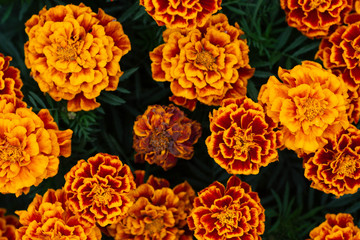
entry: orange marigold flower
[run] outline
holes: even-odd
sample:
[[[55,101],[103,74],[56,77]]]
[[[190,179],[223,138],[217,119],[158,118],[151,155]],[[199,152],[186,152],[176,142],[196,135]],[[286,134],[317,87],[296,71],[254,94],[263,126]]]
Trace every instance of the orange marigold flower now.
[[[236,98],[225,99],[218,110],[213,110],[213,114],[209,113],[211,135],[206,139],[206,143],[209,155],[223,168],[230,174],[258,174],[260,166],[266,166],[270,163],[278,160],[278,155],[277,148],[281,147],[282,136],[280,131],[275,131],[277,126],[270,118],[266,116],[263,107],[258,103],[253,102],[250,98],[244,97]]]
[[[115,224],[111,225],[107,228],[109,234],[117,240],[128,239],[135,239],[139,240],[152,239],[167,239],[192,240],[192,232],[188,229],[186,220],[191,211],[193,202],[195,197],[195,193],[191,186],[186,182],[177,185],[173,189],[169,188],[169,183],[167,180],[154,177],[151,175],[146,183],[139,184],[136,189],[130,192],[130,196],[135,203],[129,208],[127,216]],[[143,180],[143,171],[136,174]]]
[[[360,153],[360,130],[351,125],[347,129],[342,131],[329,140],[327,144],[323,148],[319,149],[313,154],[303,156],[304,160],[304,164],[303,164],[305,171],[304,173],[305,177],[312,181],[311,186],[326,193],[331,193],[339,197],[345,194],[355,194],[360,187],[360,163],[359,159]]]
[[[309,235],[310,239],[307,240],[326,240],[330,239],[343,240],[360,239],[360,229],[354,225],[353,218],[350,214],[344,213],[339,213],[337,214],[326,214],[326,220],[317,227],[312,230]]]
[[[283,138],[284,146],[297,152],[302,151],[306,153],[314,152],[319,148],[323,147],[327,143],[326,139],[332,137],[343,129],[349,127],[349,122],[345,111],[348,107],[347,94],[347,89],[342,80],[333,74],[328,70],[323,69],[321,65],[315,62],[309,61],[305,61],[300,65],[295,66],[292,70],[283,69],[279,67],[278,75],[282,82],[279,81],[275,76],[271,76],[266,84],[261,87],[258,99],[263,106],[268,116],[281,125],[281,130],[283,133]]]
[[[83,160],[79,160],[77,164],[65,175],[65,181],[64,189],[67,195],[70,209],[80,216],[80,220],[92,224],[98,223],[102,227],[116,222],[125,215],[132,203],[130,199],[127,195],[129,191],[135,188],[134,178],[128,165],[122,163],[120,159],[116,156],[103,153],[99,153],[94,156],[89,158],[87,161]]]
[[[335,1],[321,0],[301,0],[297,1],[287,0],[280,0],[281,8],[285,11],[286,17],[287,22],[289,26],[296,28],[300,31],[306,36],[310,38],[320,38],[326,36],[339,25],[343,24],[344,17],[352,10],[353,4],[353,0],[339,0]]]
[[[135,160],[137,162],[142,162],[146,161],[151,164],[156,164],[167,170],[175,166],[178,158],[186,159],[187,160],[191,159],[194,153],[193,145],[197,142],[201,134],[201,125],[197,122],[185,117],[185,114],[177,107],[171,104],[168,106],[153,105],[148,107],[144,114],[137,117],[133,127],[133,147],[136,151]]]
[[[223,14],[218,14],[211,17],[203,27],[189,30],[177,30],[169,29],[164,32],[163,36],[165,43],[159,46],[150,52],[152,75],[155,81],[166,81],[170,82],[170,88],[174,96],[170,99],[177,104],[183,105],[191,110],[195,109],[196,100],[208,105],[219,105],[224,98],[246,96],[247,80],[253,76],[254,69],[250,67],[248,54],[249,50],[246,40],[240,38],[243,34],[236,22],[234,26],[229,25],[227,17]]]
[[[63,189],[54,190],[50,189],[42,196],[37,194],[26,210],[16,211],[15,213],[19,216],[19,220],[22,225],[21,227],[17,229],[17,239],[32,240],[55,239],[69,240],[73,239],[82,240],[101,240],[101,233],[97,226],[82,223],[77,215],[75,215],[69,210],[66,195]]]
[[[144,6],[147,13],[156,21],[159,26],[163,26],[164,25],[168,28],[193,28],[197,26],[203,26],[210,17],[211,15],[215,13],[219,10],[221,10],[221,4],[222,0],[200,0],[188,1],[180,0],[170,1],[148,0],[140,0],[140,5]]]
[[[206,188],[200,191],[194,201],[194,207],[187,221],[190,229],[194,230],[194,234],[197,239],[210,240],[222,240],[231,239],[235,240],[248,239],[261,239],[260,235],[264,234],[265,224],[265,218],[264,209],[261,204],[257,193],[252,191],[250,185],[241,181],[237,176],[231,176],[228,180],[226,188],[220,183],[216,181]]]
[[[1,95],[8,94],[16,97],[20,99],[21,101],[23,98],[23,94],[21,91],[23,84],[22,80],[20,78],[20,70],[14,67],[10,66],[10,61],[13,59],[9,56],[5,57],[1,52],[0,54],[0,93]]]
[[[100,8],[97,14],[83,4],[77,6],[70,4],[65,6],[59,5],[48,10],[44,8],[37,15],[33,15],[25,24],[29,40],[25,45],[25,62],[27,67],[31,69],[31,74],[38,84],[41,91],[46,92],[57,101],[63,99],[68,100],[67,111],[93,110],[101,105],[95,100],[100,94],[102,90],[111,91],[116,90],[120,77],[123,73],[120,69],[119,60],[131,49],[129,39],[124,33],[121,24],[113,17],[106,14]]]
[[[16,238],[16,229],[20,227],[21,225],[18,220],[17,216],[11,215],[5,215],[6,211],[4,208],[0,208],[0,239],[3,240],[15,240],[19,238]]]
[[[72,130],[68,129],[64,131],[60,131],[47,109],[43,109],[36,115],[31,109],[24,107],[15,107],[23,102],[14,102],[9,98],[0,98],[0,193],[14,193],[17,197],[23,193],[27,194],[31,186],[37,186],[45,179],[56,175],[58,171],[59,161],[59,156],[69,157],[71,153],[71,144]]]

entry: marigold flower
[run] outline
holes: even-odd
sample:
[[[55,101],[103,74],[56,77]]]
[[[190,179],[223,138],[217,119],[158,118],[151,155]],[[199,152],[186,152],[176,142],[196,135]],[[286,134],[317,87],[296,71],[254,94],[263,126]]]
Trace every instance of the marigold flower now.
[[[16,107],[21,106],[22,101],[14,97],[15,102],[11,101],[11,98],[0,98],[0,193],[14,193],[17,197],[23,193],[27,194],[31,186],[38,186],[44,179],[56,175],[58,171],[59,161],[59,156],[69,157],[71,153],[71,144],[72,130],[68,129],[64,131],[60,131],[47,109],[43,109],[36,115],[31,109],[24,107]]]
[[[176,103],[194,110],[196,100],[208,105],[219,105],[224,98],[246,96],[247,80],[253,76],[254,69],[250,67],[248,54],[249,50],[246,40],[240,38],[243,34],[236,22],[234,26],[229,25],[227,17],[223,14],[218,14],[211,17],[203,27],[190,30],[177,30],[169,29],[164,32],[163,36],[165,43],[154,49],[150,54],[152,62],[151,66],[153,79],[157,81],[166,81],[170,82],[170,88],[174,96],[170,99]]]
[[[351,125],[347,129],[342,131],[329,140],[327,144],[322,148],[317,150],[314,154],[301,156],[305,159],[303,164],[305,171],[304,173],[305,177],[312,181],[311,187],[322,191],[326,193],[331,193],[339,197],[345,194],[354,194],[360,187],[360,164],[359,160],[360,150],[360,130]]]
[[[147,0],[140,0],[140,5],[144,6],[146,11],[157,23],[160,26],[166,25],[167,28],[193,28],[197,26],[203,26],[210,17],[211,15],[215,13],[219,10],[221,10],[221,4],[222,0],[203,0],[185,1],[181,0],[169,1]]]
[[[216,181],[206,188],[200,191],[194,201],[194,207],[187,221],[190,230],[194,230],[194,234],[197,239],[209,240],[215,239],[220,240],[231,239],[235,240],[248,239],[261,239],[260,235],[263,234],[265,226],[265,218],[264,209],[261,204],[257,193],[252,191],[250,185],[241,181],[237,176],[231,176],[228,181],[226,188],[220,183]]]
[[[343,24],[344,17],[352,10],[353,4],[353,0],[324,1],[325,0],[302,0],[298,1],[286,0],[280,0],[281,8],[285,11],[286,17],[287,22],[289,26],[296,28],[300,31],[306,36],[310,38],[320,38],[326,36],[339,25]]]
[[[175,166],[178,158],[186,159],[187,160],[191,159],[194,153],[193,145],[197,142],[201,134],[201,125],[197,122],[185,117],[184,113],[177,107],[171,104],[168,106],[155,105],[149,106],[143,115],[138,116],[134,124],[133,131],[133,147],[137,153],[135,155],[135,162],[142,162],[146,161],[151,164],[156,164],[167,170]]]
[[[16,229],[20,227],[21,225],[18,220],[17,216],[11,215],[5,215],[6,211],[6,209],[2,208],[0,208],[0,239],[3,240],[16,240]]]
[[[10,66],[10,61],[13,59],[9,56],[5,57],[1,52],[0,54],[0,93],[1,95],[8,94],[16,97],[20,99],[21,101],[23,98],[23,94],[21,91],[23,84],[22,80],[20,78],[20,70],[14,67]]]
[[[136,189],[130,192],[129,196],[133,199],[134,203],[128,210],[128,215],[117,223],[111,225],[107,228],[110,235],[116,239],[114,240],[131,239],[143,240],[148,239],[167,239],[192,240],[192,232],[188,229],[186,219],[190,213],[195,195],[195,193],[191,186],[186,182],[176,185],[173,189],[169,188],[170,183],[166,180],[150,176],[146,183],[139,184]],[[144,172],[138,172],[140,179]]]
[[[286,70],[279,67],[278,75],[282,82],[279,81],[275,76],[271,76],[266,84],[261,87],[258,99],[266,111],[267,115],[273,119],[275,123],[280,123],[283,134],[284,147],[298,152],[303,151],[307,153],[313,152],[322,147],[327,143],[326,139],[332,137],[343,129],[349,127],[349,122],[345,111],[348,107],[347,94],[347,89],[342,80],[333,74],[328,70],[323,69],[321,65],[315,62],[305,61],[300,65],[295,66],[292,70]]]
[[[65,181],[64,189],[67,195],[70,209],[80,216],[80,220],[92,224],[98,223],[102,227],[116,222],[126,214],[132,202],[127,195],[129,191],[135,188],[134,178],[128,165],[122,163],[120,159],[116,156],[103,153],[99,153],[94,156],[89,158],[87,161],[83,160],[79,160],[77,164],[65,175]]]
[[[105,14],[101,8],[97,14],[83,4],[77,6],[70,4],[65,6],[59,5],[48,10],[44,8],[37,15],[33,15],[26,23],[26,32],[29,37],[29,41],[25,43],[25,62],[27,67],[31,69],[31,74],[38,84],[41,91],[48,93],[56,101],[63,99],[68,100],[67,111],[93,110],[101,105],[96,101],[102,90],[111,91],[116,90],[120,77],[123,73],[120,69],[119,61],[130,49],[130,41],[123,31],[122,26],[115,18]]]
[[[55,239],[69,240],[73,239],[84,240],[101,240],[101,233],[97,226],[84,224],[80,221],[78,216],[73,214],[68,208],[66,195],[63,189],[54,190],[50,189],[42,196],[37,194],[26,210],[16,211],[15,213],[19,216],[19,220],[22,225],[21,227],[17,229],[17,239],[32,240]]]
[[[281,132],[275,131],[277,126],[270,118],[266,116],[263,107],[259,104],[246,97],[236,98],[225,99],[218,110],[213,110],[213,114],[209,113],[211,135],[206,139],[206,143],[209,155],[223,168],[230,174],[258,174],[260,166],[266,166],[270,163],[278,160],[277,148],[281,146],[282,137]]]
[[[310,233],[310,240],[323,240],[332,239],[341,240],[360,239],[360,229],[354,225],[353,218],[350,214],[344,213],[340,213],[336,214],[326,214],[326,220],[317,227],[313,229]]]

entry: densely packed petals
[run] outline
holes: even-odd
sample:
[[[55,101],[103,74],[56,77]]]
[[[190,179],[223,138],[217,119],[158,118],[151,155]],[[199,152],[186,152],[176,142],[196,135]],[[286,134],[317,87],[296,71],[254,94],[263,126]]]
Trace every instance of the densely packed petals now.
[[[342,131],[329,140],[327,144],[322,148],[319,149],[313,154],[303,156],[304,160],[305,177],[312,181],[311,186],[326,193],[331,193],[338,197],[339,197],[345,194],[355,194],[360,187],[360,164],[359,160],[360,152],[360,130],[351,125],[347,129]]]
[[[248,54],[249,50],[247,43],[242,37],[243,33],[236,22],[234,26],[229,25],[227,17],[223,14],[218,14],[211,17],[203,27],[190,30],[177,30],[169,29],[164,32],[163,36],[165,43],[154,49],[150,54],[153,79],[157,81],[166,81],[170,82],[170,88],[173,94],[171,100],[177,104],[187,107],[191,110],[195,109],[196,100],[208,105],[219,105],[224,98],[246,96],[247,80],[253,76],[254,69],[250,67]]]
[[[272,118],[274,122],[279,123],[283,136],[284,146],[295,151],[308,153],[313,152],[322,147],[327,143],[327,139],[332,137],[337,133],[349,126],[349,121],[346,112],[348,105],[348,99],[347,88],[341,79],[333,74],[328,70],[323,69],[320,64],[310,61],[305,61],[300,65],[295,66],[292,70],[286,70],[279,67],[278,75],[282,82],[279,81],[275,76],[271,76],[266,84],[262,86],[258,97],[259,103],[263,104],[265,110],[268,116]]]
[[[21,100],[23,99],[23,94],[21,91],[23,84],[22,80],[20,78],[20,70],[14,67],[10,66],[10,61],[13,59],[9,56],[5,57],[1,52],[0,54],[0,93],[1,95],[8,94],[17,98]]]
[[[264,209],[261,204],[257,193],[252,191],[250,185],[241,181],[237,176],[231,176],[228,181],[226,188],[221,183],[217,182],[212,183],[211,185],[200,191],[194,201],[194,207],[187,221],[190,230],[194,230],[194,234],[197,239],[210,240],[216,239],[221,240],[231,239],[235,240],[250,239],[259,240],[264,232],[265,224],[265,218]]]
[[[37,15],[33,15],[26,23],[26,32],[30,39],[25,45],[25,62],[27,67],[31,69],[31,75],[37,82],[41,91],[48,93],[56,101],[63,99],[68,100],[68,111],[93,110],[101,105],[95,100],[103,90],[110,91],[116,90],[120,77],[123,73],[120,69],[119,61],[130,49],[130,41],[123,31],[122,26],[115,18],[105,14],[101,8],[97,14],[83,4],[77,6],[70,4],[65,6],[59,5],[48,10],[44,7]]]
[[[281,147],[282,136],[280,131],[276,131],[277,125],[270,118],[266,116],[263,107],[258,103],[253,102],[250,98],[244,97],[239,98],[230,98],[223,101],[220,108],[209,114],[210,122],[210,127],[211,135],[206,139],[206,143],[209,155],[223,168],[230,174],[258,174],[260,166],[267,166],[268,164],[277,160],[278,156],[277,148]]]
[[[21,225],[18,220],[17,216],[11,215],[5,215],[6,211],[6,209],[2,208],[0,208],[0,239],[3,240],[17,240],[16,235],[16,229],[20,227]]]
[[[140,5],[144,6],[147,13],[156,21],[159,26],[163,26],[164,25],[168,28],[193,28],[197,26],[203,26],[212,14],[216,13],[217,11],[221,9],[221,4],[222,0],[192,0],[194,1],[184,0],[163,1],[155,0],[140,0]]]
[[[328,240],[332,239],[341,240],[355,240],[360,239],[360,229],[354,225],[353,218],[350,214],[344,213],[340,213],[336,214],[326,214],[326,220],[317,227],[312,230],[309,235],[310,239],[307,240]]]
[[[145,161],[151,164],[156,164],[167,170],[175,166],[178,158],[180,158],[188,160],[192,158],[194,151],[193,145],[197,142],[201,134],[201,125],[197,122],[185,117],[184,113],[177,107],[171,104],[169,106],[153,105],[148,107],[144,114],[137,117],[133,129],[133,146],[136,152],[135,159],[136,162],[143,162]]]
[[[310,38],[319,38],[327,36],[330,32],[334,30],[337,26],[342,24],[345,16],[352,10],[353,4],[353,0],[339,0],[335,1],[319,0],[301,0],[297,1],[287,0],[280,0],[281,7],[285,12],[287,21],[289,26],[296,28],[300,31],[306,36]]]
[[[59,161],[60,156],[68,157],[71,153],[71,144],[72,130],[68,129],[63,131],[59,130],[57,125],[47,109],[41,109],[37,115],[31,109],[26,108],[26,104],[14,97],[0,97],[0,193],[13,193],[17,196],[28,193],[31,186],[37,186],[45,179],[56,175],[58,171]]]
[[[89,158],[87,161],[83,160],[79,160],[77,164],[65,175],[65,181],[64,189],[67,195],[69,207],[75,214],[79,215],[80,220],[87,223],[92,224],[96,223],[103,227],[116,222],[125,215],[132,204],[131,200],[127,195],[135,186],[134,178],[128,165],[122,163],[120,159],[116,156],[103,153],[99,153],[94,156]]]
[[[19,220],[22,225],[21,227],[17,229],[17,239],[28,240],[58,239],[65,240],[101,240],[101,232],[95,225],[84,224],[80,221],[78,216],[73,214],[68,207],[66,195],[63,189],[54,190],[50,189],[42,196],[37,194],[26,210],[16,211],[15,213],[19,216]]]

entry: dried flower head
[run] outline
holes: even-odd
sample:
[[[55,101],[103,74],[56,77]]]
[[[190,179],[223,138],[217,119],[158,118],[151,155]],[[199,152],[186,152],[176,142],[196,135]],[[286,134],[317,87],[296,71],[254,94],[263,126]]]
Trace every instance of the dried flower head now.
[[[330,32],[338,26],[342,24],[345,16],[352,10],[353,4],[353,0],[339,0],[335,1],[321,0],[301,0],[297,1],[287,0],[280,0],[281,7],[285,12],[287,21],[289,26],[296,28],[300,31],[306,36],[310,38],[319,38],[327,36]]]
[[[10,66],[10,61],[13,59],[9,56],[5,57],[1,52],[0,54],[0,93],[1,95],[8,94],[12,96],[14,96],[21,100],[23,99],[23,94],[21,91],[23,84],[22,80],[20,78],[20,70],[14,67]]]
[[[22,225],[21,227],[17,229],[17,239],[37,240],[50,239],[54,239],[68,240],[72,239],[83,240],[101,240],[101,231],[94,225],[84,224],[79,221],[79,217],[73,214],[68,207],[66,195],[63,189],[54,190],[50,189],[42,196],[37,194],[26,210],[16,211],[15,213],[19,216],[19,220]]]
[[[346,111],[348,107],[348,100],[347,89],[342,80],[333,74],[328,70],[323,69],[321,65],[315,62],[309,61],[305,61],[300,65],[295,66],[292,70],[286,70],[279,67],[278,75],[282,82],[279,81],[275,76],[271,76],[266,84],[261,87],[258,99],[263,106],[268,116],[281,125],[281,130],[283,133],[283,138],[284,146],[295,151],[308,153],[313,152],[322,147],[327,143],[326,139],[332,137],[343,129],[348,127],[349,123]]]
[[[258,103],[253,102],[250,98],[244,97],[239,98],[233,98],[225,99],[218,110],[213,110],[213,113],[209,115],[210,121],[210,127],[211,135],[206,139],[206,143],[209,155],[223,168],[230,174],[258,174],[260,166],[266,166],[270,163],[276,161],[278,158],[277,148],[281,146],[282,135],[280,131],[275,131],[277,126],[270,118],[266,116],[263,107]]]
[[[116,156],[103,153],[99,153],[94,156],[89,158],[87,161],[83,160],[79,160],[77,164],[65,175],[65,181],[64,189],[67,195],[69,207],[75,214],[79,215],[80,221],[87,222],[91,224],[98,224],[103,227],[116,222],[126,214],[132,202],[127,195],[135,186],[134,178],[128,165],[122,163],[120,159]]]
[[[188,225],[190,230],[194,230],[194,234],[197,239],[210,240],[216,239],[221,240],[231,239],[235,240],[250,239],[261,239],[260,235],[264,233],[265,223],[265,218],[264,209],[261,204],[257,193],[252,191],[250,185],[241,181],[237,176],[231,176],[228,181],[226,188],[220,182],[215,182],[206,188],[200,191],[194,201],[194,207],[188,219]]]
[[[317,227],[310,231],[310,240],[328,240],[332,239],[341,240],[353,240],[360,239],[360,229],[354,225],[353,218],[350,214],[344,213],[340,213],[336,214],[325,214],[326,221],[322,223]]]
[[[185,117],[184,113],[177,107],[171,104],[168,106],[155,105],[149,106],[143,115],[138,116],[134,124],[133,146],[136,152],[135,159],[136,162],[142,162],[146,161],[151,164],[156,164],[167,170],[175,166],[178,158],[186,159],[187,160],[191,159],[194,153],[193,145],[197,142],[201,134],[201,125],[197,122]]]
[[[21,225],[18,220],[17,216],[11,215],[5,215],[6,211],[6,209],[2,208],[0,208],[0,239],[3,240],[15,240],[19,238],[16,238],[16,229],[20,227]]]
[[[303,164],[305,171],[304,173],[305,177],[312,181],[311,187],[322,191],[326,193],[331,193],[338,197],[339,197],[345,194],[355,194],[360,187],[360,163],[359,159],[360,153],[360,130],[351,125],[347,129],[342,131],[329,140],[327,144],[322,148],[318,149],[314,154],[303,156],[304,160],[304,164]]]
[[[68,100],[68,111],[93,110],[101,105],[95,100],[100,94],[102,90],[111,91],[116,90],[120,77],[123,73],[120,69],[119,61],[130,49],[130,41],[123,31],[122,26],[115,18],[105,14],[101,8],[97,14],[83,4],[77,6],[70,4],[65,6],[59,5],[48,10],[44,7],[37,15],[33,15],[25,24],[29,40],[25,45],[25,62],[27,67],[31,69],[31,75],[37,82],[41,91],[48,93],[56,101],[63,99]]]
[[[147,0],[140,0],[140,5],[144,6],[147,13],[156,21],[159,26],[163,26],[164,25],[168,28],[193,28],[197,26],[203,26],[212,14],[216,13],[219,10],[221,10],[221,4],[222,0],[199,0],[189,1],[179,0],[169,1]]]
[[[157,47],[149,54],[152,61],[151,67],[154,80],[159,81],[166,81],[170,82],[170,88],[173,94],[172,101],[179,105],[185,106],[191,110],[195,110],[196,100],[208,105],[219,105],[224,98],[244,96],[246,94],[247,80],[253,76],[254,69],[250,67],[248,54],[249,50],[246,40],[240,38],[243,34],[236,22],[234,26],[229,25],[227,17],[223,14],[218,14],[211,17],[203,27],[190,30],[175,30],[169,29],[164,32],[163,36],[165,43]]]

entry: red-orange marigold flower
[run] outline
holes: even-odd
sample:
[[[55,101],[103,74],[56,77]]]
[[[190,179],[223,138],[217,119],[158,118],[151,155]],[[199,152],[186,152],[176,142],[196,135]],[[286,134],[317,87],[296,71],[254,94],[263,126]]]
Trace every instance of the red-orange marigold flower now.
[[[78,216],[73,214],[68,208],[66,195],[63,189],[54,190],[50,189],[42,196],[37,194],[26,210],[16,211],[15,213],[19,216],[19,220],[22,225],[21,227],[17,229],[17,239],[28,240],[61,239],[62,240],[101,240],[101,232],[96,226],[92,225],[84,224],[80,221]]]
[[[300,65],[295,66],[292,70],[283,69],[279,67],[278,75],[282,82],[279,81],[275,76],[271,76],[266,84],[262,86],[258,97],[259,103],[263,104],[265,110],[268,116],[281,125],[281,130],[283,134],[284,147],[299,152],[303,151],[307,153],[313,152],[322,147],[327,143],[326,139],[332,137],[343,129],[348,127],[349,123],[346,111],[348,107],[348,100],[347,89],[342,80],[333,74],[328,70],[323,69],[321,65],[315,62],[309,61],[305,61]]]
[[[296,28],[300,31],[306,36],[310,38],[320,38],[328,35],[333,29],[342,24],[345,16],[352,10],[353,4],[353,0],[338,0],[334,1],[324,0],[301,0],[297,1],[289,0],[280,0],[281,7],[285,12],[287,21],[289,26]]]
[[[270,118],[266,116],[263,107],[258,103],[253,102],[250,98],[243,97],[235,98],[225,99],[218,110],[213,110],[213,114],[209,114],[210,122],[210,127],[211,135],[206,139],[206,143],[209,155],[223,168],[230,174],[258,174],[260,166],[267,166],[268,164],[277,160],[278,156],[277,148],[281,146],[282,137],[281,132],[275,131],[277,126]]]
[[[120,159],[116,156],[103,153],[99,153],[94,156],[89,158],[87,161],[83,160],[79,160],[77,164],[65,175],[65,181],[64,189],[67,195],[70,209],[80,216],[80,220],[86,222],[93,224],[97,223],[102,227],[116,222],[127,213],[128,209],[133,203],[127,195],[129,191],[135,188],[134,178],[128,165],[122,163]]]
[[[5,215],[6,211],[6,209],[2,208],[0,208],[0,239],[3,240],[16,240],[19,238],[16,238],[16,229],[20,227],[21,225],[18,220],[17,216],[11,215]]]
[[[195,193],[191,186],[186,182],[177,185],[173,189],[169,188],[169,181],[150,176],[146,183],[139,184],[136,189],[130,192],[130,196],[135,203],[128,209],[128,215],[117,223],[108,227],[109,234],[117,240],[128,239],[134,239],[141,240],[150,239],[165,240],[169,239],[178,240],[192,240],[192,232],[188,229],[186,220],[192,208],[193,201],[195,197]],[[139,177],[143,180],[143,172],[138,172]]]
[[[169,29],[164,32],[163,36],[165,43],[159,46],[150,52],[152,75],[155,81],[166,81],[170,82],[170,88],[174,96],[170,100],[189,108],[194,111],[196,100],[208,105],[219,105],[224,98],[246,96],[247,80],[253,76],[254,69],[250,67],[248,54],[249,50],[246,40],[240,38],[243,34],[236,22],[234,26],[229,25],[227,17],[223,14],[218,14],[211,17],[203,27],[190,30],[175,30]]]
[[[226,188],[220,183],[216,181],[206,188],[200,191],[194,201],[194,207],[188,219],[188,225],[190,230],[194,230],[194,234],[197,239],[210,240],[222,240],[231,239],[235,240],[250,239],[261,239],[260,235],[263,234],[265,226],[265,218],[264,209],[261,204],[257,193],[252,191],[250,185],[241,181],[237,176],[231,176],[228,181]]]
[[[25,62],[27,67],[31,69],[31,74],[38,83],[41,91],[46,92],[57,101],[63,99],[68,100],[68,111],[93,110],[101,105],[96,101],[102,90],[111,91],[116,90],[120,77],[123,73],[120,69],[119,61],[130,49],[130,41],[123,31],[122,26],[115,18],[105,14],[101,8],[97,14],[83,4],[77,6],[70,4],[65,6],[61,5],[48,9],[44,8],[37,15],[33,15],[25,24],[29,40],[25,45]]]
[[[142,162],[146,161],[151,164],[156,164],[167,170],[175,166],[178,158],[186,159],[187,160],[191,159],[194,153],[193,145],[197,142],[201,134],[201,125],[197,122],[185,117],[185,114],[177,107],[171,104],[168,106],[155,105],[149,106],[143,115],[138,116],[134,124],[133,147],[136,151],[135,160],[137,162]]]
[[[355,240],[360,239],[360,229],[354,225],[353,218],[350,214],[344,213],[340,213],[336,214],[326,214],[326,220],[317,227],[312,230],[309,235],[310,239],[307,240],[328,240],[332,239],[341,240]]]
[[[329,140],[327,144],[322,148],[318,149],[314,154],[307,156],[303,156],[304,160],[305,177],[312,181],[311,186],[326,193],[331,193],[339,197],[345,194],[355,194],[360,187],[360,163],[359,159],[360,153],[360,130],[350,124],[350,127],[342,131]]]
[[[221,10],[221,4],[222,0],[195,0],[191,1],[177,0],[171,1],[149,0],[140,0],[140,5],[144,6],[147,13],[156,21],[159,26],[163,26],[164,25],[168,28],[193,28],[197,26],[203,26],[212,14],[216,13],[219,10]]]
[[[17,105],[21,105],[22,101],[14,97],[15,102],[11,101],[11,98],[0,98],[0,193],[13,193],[17,196],[28,193],[31,186],[38,186],[44,179],[56,175],[58,171],[59,161],[60,156],[68,157],[71,153],[71,144],[72,130],[68,129],[64,131],[60,131],[47,109],[43,109],[36,115],[31,109],[24,107],[17,107]]]
[[[23,94],[21,91],[21,87],[23,86],[23,82],[20,78],[20,70],[14,67],[10,66],[10,62],[12,58],[8,56],[5,57],[1,52],[0,54],[0,93],[1,95],[8,94],[16,97],[20,99],[20,100],[23,99]]]

